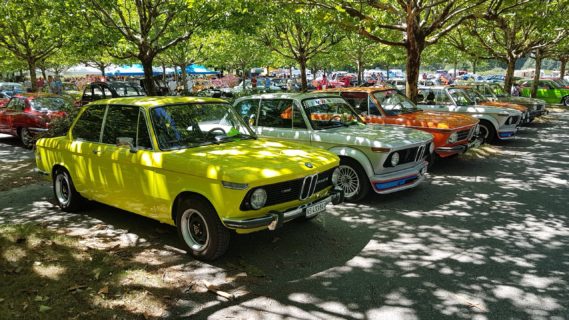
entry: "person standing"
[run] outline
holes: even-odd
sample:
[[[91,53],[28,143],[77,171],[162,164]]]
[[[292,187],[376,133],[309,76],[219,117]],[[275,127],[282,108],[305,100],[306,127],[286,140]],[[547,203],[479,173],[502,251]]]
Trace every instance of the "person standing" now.
[[[326,74],[323,74],[322,79],[320,83],[321,90],[326,90],[329,84],[327,79]]]
[[[45,85],[45,81],[44,81],[43,77],[39,77],[36,81],[36,87],[39,93],[40,92],[43,90],[43,89]]]
[[[266,90],[270,90],[271,82],[270,78],[268,77],[266,77],[265,80],[265,88]]]
[[[256,76],[253,76],[251,80],[251,85],[253,90],[255,90],[257,87],[257,80]]]
[[[191,93],[193,90],[193,84],[194,86],[191,76],[187,76],[186,85],[187,89],[187,93]]]

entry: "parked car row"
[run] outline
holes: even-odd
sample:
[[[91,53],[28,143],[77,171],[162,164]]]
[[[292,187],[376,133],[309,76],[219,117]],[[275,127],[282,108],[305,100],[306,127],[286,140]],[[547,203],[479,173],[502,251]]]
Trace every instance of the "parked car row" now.
[[[428,169],[436,159],[458,155],[485,142],[512,139],[525,117],[532,116],[527,107],[506,103],[487,103],[482,93],[468,94],[475,87],[457,86],[420,87],[417,106],[397,90],[386,86],[358,88],[333,88],[313,93],[283,93],[254,95],[240,98],[231,105],[224,100],[206,97],[143,97],[137,86],[91,83],[84,91],[82,103],[86,103],[65,136],[39,139],[35,145],[38,170],[51,178],[57,203],[65,211],[79,211],[89,199],[126,210],[175,226],[188,252],[198,259],[215,260],[228,249],[231,232],[248,233],[268,229],[273,230],[294,219],[310,219],[325,211],[327,206],[345,201],[358,202],[370,193],[386,194],[416,187],[425,179]],[[52,119],[64,116],[74,103],[68,97],[41,94],[15,96],[0,111],[0,131],[20,136],[26,146],[33,145],[33,138],[22,138],[26,132],[47,130]],[[15,118],[19,116],[26,119],[36,118],[40,121],[30,126]],[[87,104],[88,95],[96,99]]]

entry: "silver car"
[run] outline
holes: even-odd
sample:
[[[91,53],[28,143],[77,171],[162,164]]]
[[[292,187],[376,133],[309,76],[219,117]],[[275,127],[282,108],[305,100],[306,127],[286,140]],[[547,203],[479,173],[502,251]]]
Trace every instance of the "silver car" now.
[[[426,110],[434,111],[453,112],[467,114],[480,119],[480,136],[487,142],[492,142],[496,140],[506,140],[514,138],[518,127],[522,119],[522,112],[514,109],[477,105],[468,95],[463,89],[444,86],[437,86],[435,87],[419,87],[417,102],[417,107]]]
[[[361,199],[369,192],[370,186],[376,193],[385,194],[415,187],[423,181],[427,170],[427,162],[425,158],[433,152],[434,147],[432,134],[417,130],[394,126],[366,125],[360,117],[343,98],[325,93],[282,93],[258,95],[240,98],[235,102],[234,107],[248,122],[260,136],[302,143],[330,150],[341,158],[339,184],[344,189],[346,201],[356,201]]]

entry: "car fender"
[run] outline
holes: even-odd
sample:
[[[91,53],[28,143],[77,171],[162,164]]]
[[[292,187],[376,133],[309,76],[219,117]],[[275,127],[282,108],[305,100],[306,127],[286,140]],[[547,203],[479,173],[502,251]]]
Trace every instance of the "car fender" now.
[[[500,125],[495,117],[492,116],[487,114],[472,114],[472,116],[478,119],[483,120],[489,121],[495,128],[497,130],[499,129]]]
[[[374,175],[373,167],[368,157],[361,151],[353,148],[347,147],[334,147],[327,150],[341,157],[348,157],[353,159],[357,161],[362,167],[365,171],[367,176],[370,177]]]

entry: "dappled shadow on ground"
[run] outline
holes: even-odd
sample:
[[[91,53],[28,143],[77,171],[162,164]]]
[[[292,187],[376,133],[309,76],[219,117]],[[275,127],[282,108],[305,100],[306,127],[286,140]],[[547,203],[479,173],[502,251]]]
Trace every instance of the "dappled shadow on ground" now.
[[[80,215],[63,214],[51,207],[49,185],[29,186],[30,200],[26,206],[11,205],[11,195],[0,193],[0,223],[37,221],[79,237],[85,246],[107,250],[123,250],[129,254],[125,259],[145,265],[150,274],[164,272],[174,280],[159,288],[139,283],[154,296],[170,296],[172,302],[163,306],[163,314],[153,316],[189,316],[193,318],[282,319],[294,318],[307,319],[567,319],[569,292],[569,219],[566,212],[569,170],[569,113],[555,113],[548,116],[547,125],[525,127],[515,140],[476,150],[458,158],[441,160],[433,170],[428,182],[415,189],[390,195],[370,197],[360,204],[346,204],[329,209],[328,213],[311,222],[294,222],[275,232],[266,232],[234,237],[228,255],[213,263],[201,263],[181,254],[173,228],[135,215],[97,204]],[[215,297],[197,284],[204,280],[216,284],[237,297],[231,301]]]
[[[18,138],[0,133],[0,192],[21,186],[38,182],[40,178],[33,170],[35,167],[35,160],[33,152],[24,148],[21,144]]]

